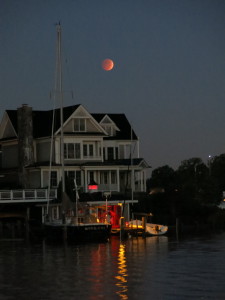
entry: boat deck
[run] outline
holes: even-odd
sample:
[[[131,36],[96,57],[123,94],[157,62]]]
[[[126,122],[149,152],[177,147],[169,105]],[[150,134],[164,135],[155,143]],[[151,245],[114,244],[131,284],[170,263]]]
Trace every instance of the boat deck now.
[[[144,228],[138,228],[124,227],[123,229],[117,228],[111,230],[111,235],[120,235],[122,232],[122,235],[129,236],[148,236],[148,234],[145,230]]]

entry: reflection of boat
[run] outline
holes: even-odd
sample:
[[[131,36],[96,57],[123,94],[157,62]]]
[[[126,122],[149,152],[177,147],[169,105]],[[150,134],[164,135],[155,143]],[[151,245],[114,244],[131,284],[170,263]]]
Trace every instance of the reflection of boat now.
[[[78,205],[79,196],[77,190],[76,183],[75,181],[76,199],[76,205],[68,196],[65,190],[64,152],[63,119],[64,112],[63,109],[62,83],[61,56],[61,28],[60,24],[57,24],[57,69],[58,73],[56,86],[58,87],[57,94],[60,98],[61,103],[60,114],[61,132],[60,147],[60,154],[62,174],[61,197],[62,204],[61,205],[61,218],[50,219],[49,216],[53,217],[54,205],[51,201],[51,207],[48,201],[46,221],[44,225],[46,239],[55,241],[66,240],[69,242],[106,242],[110,236],[111,229],[111,225],[107,223],[100,223],[90,212],[88,205],[79,203],[82,213],[79,212]],[[53,138],[53,131],[52,133],[52,140]],[[51,165],[50,167],[50,174],[51,172]],[[51,213],[48,211],[52,209]]]
[[[161,235],[166,234],[168,230],[168,226],[157,224],[150,223],[146,223],[146,233],[150,235]],[[143,224],[142,221],[138,220],[133,220],[129,222],[129,228],[135,229],[142,228],[143,228]]]

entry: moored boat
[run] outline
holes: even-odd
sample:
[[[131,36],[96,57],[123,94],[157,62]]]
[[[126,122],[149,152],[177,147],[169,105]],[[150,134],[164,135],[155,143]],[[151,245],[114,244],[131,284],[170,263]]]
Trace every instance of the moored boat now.
[[[147,234],[156,236],[158,235],[162,235],[166,234],[168,230],[168,226],[159,224],[147,223],[145,225],[145,229]],[[128,223],[128,227],[134,229],[143,228],[143,222],[139,220],[132,220]]]
[[[87,207],[81,207],[85,214],[80,215],[78,209],[79,196],[77,191],[76,182],[74,182],[76,193],[76,205],[68,196],[65,189],[64,155],[64,146],[63,123],[62,79],[61,58],[61,25],[57,23],[57,68],[58,74],[57,78],[58,80],[56,86],[58,87],[57,94],[61,101],[60,113],[61,133],[60,143],[61,149],[60,154],[62,169],[62,177],[61,198],[61,215],[59,219],[49,220],[49,215],[54,215],[49,213],[49,203],[48,201],[46,219],[44,225],[44,233],[47,240],[54,241],[65,241],[78,243],[87,242],[105,242],[109,239],[111,231],[111,224],[106,223],[101,223],[96,219],[94,220],[90,213],[87,209]],[[85,205],[80,204],[79,203],[80,207]],[[50,171],[51,173],[51,166]]]
[[[111,226],[110,224],[98,223],[84,223],[74,224],[70,223],[64,224],[61,222],[45,222],[45,235],[47,240],[56,242],[67,241],[71,243],[103,242],[107,242],[110,236]]]

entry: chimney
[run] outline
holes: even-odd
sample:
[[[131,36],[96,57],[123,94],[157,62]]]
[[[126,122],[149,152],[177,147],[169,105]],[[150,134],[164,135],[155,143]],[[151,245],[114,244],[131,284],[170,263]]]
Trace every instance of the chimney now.
[[[23,188],[29,188],[28,183],[29,181],[27,172],[25,168],[26,167],[34,163],[33,137],[33,125],[32,112],[32,108],[27,105],[28,104],[24,104],[19,108],[18,107],[17,112],[18,134],[18,152],[19,164],[20,182]]]

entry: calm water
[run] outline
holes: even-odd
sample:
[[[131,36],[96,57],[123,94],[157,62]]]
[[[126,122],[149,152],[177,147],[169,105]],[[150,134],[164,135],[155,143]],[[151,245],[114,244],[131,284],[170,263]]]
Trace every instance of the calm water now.
[[[164,236],[160,237],[149,237],[144,240],[140,238],[134,238],[121,243],[117,237],[113,238],[106,244],[98,244],[74,246],[64,245],[57,246],[49,245],[43,242],[38,244],[31,244],[21,241],[14,242],[0,241],[0,300],[23,299],[52,299],[56,300],[79,299],[177,299],[225,299],[225,234],[207,236],[195,237],[177,240],[173,238]]]

